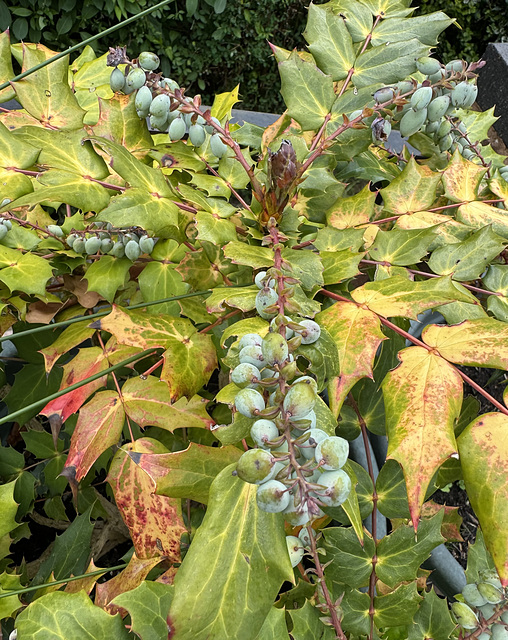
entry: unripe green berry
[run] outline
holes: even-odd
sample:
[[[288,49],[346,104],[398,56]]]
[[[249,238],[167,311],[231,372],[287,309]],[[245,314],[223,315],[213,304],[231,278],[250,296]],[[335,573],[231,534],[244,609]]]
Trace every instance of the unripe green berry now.
[[[416,66],[418,70],[424,75],[429,76],[436,73],[441,69],[441,65],[439,61],[433,58],[429,57],[420,57],[416,62]]]
[[[125,246],[125,256],[134,263],[139,257],[141,252],[138,242],[134,240],[130,240]]]
[[[67,245],[71,248],[73,248],[73,244],[78,237],[76,234],[69,234],[66,239],[66,241]]]
[[[125,88],[131,91],[140,89],[145,83],[146,81],[146,74],[142,69],[138,68],[133,68],[127,76],[125,83]]]
[[[139,242],[139,246],[142,252],[148,254],[149,256],[152,252],[155,244],[153,239],[146,235],[145,235],[140,238]]]
[[[399,126],[399,130],[402,137],[409,137],[419,131],[425,122],[427,117],[427,108],[423,108],[417,111],[410,109],[403,115]]]
[[[8,231],[8,230],[6,226],[2,224],[0,224],[0,240],[1,240],[7,235]]]
[[[346,472],[342,470],[337,470],[333,471],[325,471],[319,478],[318,483],[324,487],[324,491],[316,491],[316,494],[319,498],[326,506],[335,507],[339,506],[345,502],[349,495],[352,487],[350,478]]]
[[[265,309],[273,306],[277,303],[278,299],[278,294],[275,290],[268,287],[265,287],[259,291],[256,296],[255,303],[256,309],[261,317],[265,319],[270,319],[277,315],[277,311],[273,312],[266,312]]]
[[[241,388],[249,387],[253,389],[261,378],[261,373],[255,365],[248,363],[241,363],[231,372],[231,379],[234,384]]]
[[[206,134],[204,128],[199,124],[194,124],[189,127],[189,139],[193,146],[200,147],[204,143],[206,138]]]
[[[12,224],[11,220],[5,219],[2,222],[3,225],[9,230],[13,229],[12,228]],[[10,203],[10,200],[9,201]]]
[[[318,323],[312,320],[306,319],[299,322],[299,323],[305,329],[296,331],[302,336],[302,344],[311,344],[315,342],[319,339],[321,333],[321,329]]]
[[[146,71],[153,71],[157,69],[160,63],[159,57],[155,53],[145,51],[139,54],[138,61],[139,65]]]
[[[415,91],[416,92],[412,95],[410,103],[413,110],[418,112],[426,108],[429,104],[432,99],[433,91],[431,87],[425,86],[427,87],[421,87]]]
[[[501,591],[491,584],[486,582],[478,583],[478,591],[485,599],[489,604],[496,604],[500,603],[503,599],[503,595]]]
[[[303,382],[298,384],[295,384],[290,388],[285,397],[283,405],[285,411],[293,418],[297,420],[305,417],[314,407],[317,397],[312,384]]]
[[[117,68],[112,71],[110,78],[110,87],[113,92],[119,92],[123,90],[125,85],[125,77],[124,73]]]
[[[152,101],[152,93],[150,89],[146,86],[142,86],[137,92],[135,98],[135,106],[136,110],[147,114],[144,117],[148,115]]]
[[[487,601],[481,594],[478,590],[477,584],[466,584],[462,590],[462,594],[467,604],[472,606],[477,607],[485,605]]]
[[[114,245],[110,251],[109,250],[109,255],[119,258],[123,257],[125,254],[125,247],[123,243],[119,241],[114,244]]]
[[[235,398],[235,406],[238,412],[249,418],[255,418],[261,410],[262,411],[265,407],[265,403],[262,395],[254,389],[244,388],[238,392]]]
[[[166,119],[170,108],[170,99],[168,95],[164,94],[159,94],[151,101],[150,108],[150,115],[154,116],[161,119]]]
[[[265,337],[261,345],[263,357],[266,364],[269,366],[276,364],[281,364],[287,360],[289,353],[287,341],[282,336],[280,333],[268,333]]]
[[[506,626],[502,624],[496,623],[491,626],[491,640],[508,640],[508,630]]]
[[[276,461],[272,455],[263,449],[250,449],[242,454],[238,461],[236,470],[238,477],[247,482],[253,484],[260,484],[272,478],[274,474],[274,465]]]
[[[100,249],[103,254],[107,254],[111,250],[114,245],[114,242],[109,238],[103,238],[105,239],[101,240],[101,245]]]
[[[170,124],[168,133],[171,141],[176,141],[180,140],[184,137],[186,130],[186,126],[184,121],[181,117],[177,117]]]
[[[249,363],[255,366],[260,369],[265,365],[261,347],[255,344],[249,344],[242,348],[239,354],[239,359],[240,363]]]
[[[293,568],[297,566],[301,561],[304,555],[305,550],[301,541],[298,537],[294,536],[286,536],[286,542],[291,564]]]
[[[58,237],[63,237],[64,233],[62,229],[59,225],[48,225],[47,229],[48,229],[49,232]]]
[[[376,103],[382,103],[386,102],[390,100],[394,97],[394,92],[393,88],[389,87],[384,87],[378,90],[372,95]]]
[[[308,431],[309,437],[306,442],[302,443],[300,447],[302,455],[308,460],[309,460],[315,457],[316,446],[321,442],[329,437],[327,433],[320,429],[312,428]]]
[[[240,350],[247,346],[252,346],[254,345],[261,346],[263,338],[259,334],[251,333],[243,335],[239,342],[238,347]]]
[[[465,629],[475,629],[478,625],[478,620],[476,615],[470,607],[464,603],[460,602],[454,602],[451,606],[451,610],[458,624]]]
[[[85,245],[85,252],[89,255],[94,255],[98,252],[101,247],[101,241],[97,236],[92,236],[86,240]]]
[[[206,132],[212,135],[213,134],[217,131],[216,130],[213,126],[209,125],[205,125],[205,127],[204,127]],[[215,117],[211,117],[211,120],[217,124],[219,126],[221,126],[221,124],[219,120]]]
[[[210,150],[212,154],[219,158],[223,157],[227,151],[227,145],[222,141],[217,133],[216,133],[211,136],[210,141]]]
[[[349,444],[347,440],[337,436],[330,436],[318,443],[315,452],[315,458],[317,463],[325,470],[337,470],[342,468],[346,462],[349,454]]]
[[[267,512],[274,513],[282,512],[288,505],[290,500],[290,496],[284,484],[276,480],[270,480],[260,485],[257,491],[256,498],[259,508]]]
[[[83,253],[85,250],[85,241],[83,238],[79,237],[74,241],[72,248],[76,253]]]
[[[279,436],[279,430],[273,421],[265,419],[258,420],[252,425],[250,433],[252,439],[259,447],[266,448],[268,442],[276,440]]]

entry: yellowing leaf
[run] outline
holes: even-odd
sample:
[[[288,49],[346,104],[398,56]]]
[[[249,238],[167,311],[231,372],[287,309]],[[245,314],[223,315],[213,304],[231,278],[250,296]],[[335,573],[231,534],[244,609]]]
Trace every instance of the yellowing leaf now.
[[[479,416],[469,424],[458,439],[460,460],[468,497],[480,523],[486,545],[491,554],[503,585],[508,587],[508,441],[507,437],[508,423],[508,416],[498,413],[489,413]]]
[[[329,384],[330,407],[337,418],[343,402],[349,391],[357,381],[364,377],[372,378],[372,367],[377,350],[382,341],[386,339],[380,329],[380,321],[376,314],[353,303],[347,302],[338,302],[320,313],[316,318],[319,324],[327,329],[337,346],[339,357],[340,375],[333,378]]]
[[[353,196],[338,199],[326,214],[327,223],[333,227],[338,229],[342,229],[368,223],[374,212],[376,193],[370,190],[369,185],[366,185],[360,192]]]
[[[231,92],[227,92],[215,95],[214,101],[211,110],[211,115],[220,120],[224,118],[230,118],[233,105],[239,101],[239,84]]]
[[[442,178],[445,191],[444,195],[453,202],[471,202],[477,199],[479,187],[482,179],[487,169],[465,159],[461,155],[456,149],[448,166],[444,172]]]
[[[49,373],[55,363],[61,356],[69,351],[89,338],[94,334],[95,330],[89,327],[89,321],[85,321],[73,324],[66,328],[51,345],[38,351],[44,356],[46,373]]]
[[[508,369],[508,324],[489,317],[472,320],[467,320],[457,325],[450,326],[434,325],[427,325],[422,334],[422,339],[430,346],[436,349],[442,357],[451,362],[467,366],[477,366],[504,370]]]
[[[107,479],[114,493],[115,500],[123,519],[129,530],[138,558],[160,558],[164,556],[171,562],[180,562],[180,536],[186,530],[181,515],[181,505],[179,500],[154,494],[155,484],[152,479],[136,462],[146,454],[158,454],[168,451],[162,444],[149,438],[141,438],[123,446],[116,454],[111,463]]]
[[[421,347],[410,347],[398,353],[401,364],[387,374],[382,384],[388,440],[388,457],[398,461],[403,468],[406,484],[411,517],[416,531],[420,512],[428,485],[441,464],[457,451],[454,434],[454,423],[460,413],[462,402],[462,379],[456,370],[443,359]]]
[[[490,225],[495,233],[505,238],[508,238],[508,212],[483,202],[474,201],[460,206],[457,212],[457,220],[473,228],[478,229]]]
[[[404,169],[388,186],[380,191],[383,198],[385,210],[391,212],[399,214],[424,210],[432,206],[435,200],[437,186],[442,176],[425,165],[419,165],[412,156]]]

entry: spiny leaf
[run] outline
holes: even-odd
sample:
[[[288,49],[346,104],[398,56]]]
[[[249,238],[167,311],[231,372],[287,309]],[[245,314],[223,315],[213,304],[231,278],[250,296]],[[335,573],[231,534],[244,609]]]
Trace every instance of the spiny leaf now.
[[[377,261],[390,263],[391,265],[404,266],[408,266],[419,263],[421,258],[426,255],[428,248],[433,242],[437,234],[437,230],[433,228],[406,230],[395,228],[389,231],[379,230],[373,243],[369,248],[369,254],[372,259]]]
[[[434,640],[447,640],[456,626],[455,622],[452,620],[446,599],[438,597],[433,588],[428,592],[423,592],[424,599],[413,618],[409,631],[408,640],[424,640],[431,638]]]
[[[124,445],[115,455],[109,469],[108,480],[115,496],[115,501],[129,530],[138,559],[167,557],[170,562],[180,562],[180,538],[185,529],[181,513],[181,505],[179,500],[154,494],[155,484],[152,479],[136,462],[146,454],[164,454],[167,450],[162,444],[149,438],[140,438],[134,442]]]
[[[33,166],[37,160],[40,152],[40,147],[34,146],[30,143],[18,140],[14,134],[0,121],[0,166],[5,167],[14,167],[20,169],[27,169]]]
[[[399,214],[404,213],[421,211],[431,207],[436,198],[436,192],[437,186],[441,178],[440,174],[433,171],[427,166],[418,164],[412,156],[404,169],[388,186],[380,191],[383,198],[384,206],[386,211]]]
[[[327,551],[327,557],[331,561],[325,572],[332,581],[358,588],[368,584],[369,577],[372,571],[372,559],[375,553],[375,546],[371,536],[364,536],[364,545],[361,544],[352,528],[335,528],[327,528],[323,531],[325,539],[325,547]]]
[[[143,581],[140,585],[130,591],[120,594],[110,603],[128,611],[132,622],[132,631],[144,640],[159,640],[169,633],[166,620],[173,595],[174,586],[150,581]]]
[[[71,325],[64,330],[50,346],[44,348],[39,351],[44,356],[46,374],[50,372],[56,362],[60,357],[92,336],[95,330],[88,327],[89,321],[85,321]]]
[[[335,203],[326,213],[327,224],[338,229],[343,229],[357,226],[358,225],[368,223],[374,212],[376,193],[370,190],[368,185],[355,195],[350,197],[341,197]]]
[[[491,554],[503,585],[508,587],[508,461],[508,448],[506,436],[508,420],[506,415],[499,413],[488,413],[478,417],[466,428],[458,439],[460,459],[467,493],[475,513],[479,519],[486,546]]]
[[[253,640],[260,631],[283,581],[294,581],[287,551],[282,518],[279,514],[266,513],[256,506],[256,485],[249,484],[232,475],[232,464],[219,474],[211,487],[209,504],[204,520],[199,528],[175,578],[175,596],[171,606],[169,622],[179,640],[203,640],[210,638]]]
[[[14,501],[14,491],[16,483],[16,480],[13,481],[2,485],[0,485],[0,507],[2,514],[2,518],[0,528],[0,537],[4,536],[18,526],[18,524],[15,520],[16,513],[19,505]]]
[[[456,150],[443,174],[442,178],[445,191],[444,195],[453,202],[470,202],[477,199],[481,181],[487,170],[487,169],[469,161],[463,158],[461,154]]]
[[[454,434],[454,424],[460,413],[462,402],[462,380],[457,371],[442,358],[421,347],[409,347],[399,353],[400,365],[386,376],[382,385],[386,416],[386,425],[388,437],[388,457],[397,460],[403,468],[407,487],[410,512],[415,531],[417,529],[420,510],[428,486],[432,477],[442,463],[457,451]]]

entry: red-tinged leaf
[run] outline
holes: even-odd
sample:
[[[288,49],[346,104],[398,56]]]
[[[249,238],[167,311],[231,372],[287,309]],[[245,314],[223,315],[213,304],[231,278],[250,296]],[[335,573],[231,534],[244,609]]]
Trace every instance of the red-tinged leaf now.
[[[62,355],[67,353],[73,348],[77,346],[89,338],[94,334],[95,330],[89,327],[89,321],[85,321],[74,324],[66,328],[58,337],[53,344],[39,351],[43,355],[45,362],[45,369],[48,374],[56,362]]]
[[[82,590],[86,592],[89,596],[97,581],[101,576],[100,574],[95,574],[97,575],[87,576],[86,575],[82,578],[68,583],[65,588],[64,591],[68,593],[77,593]],[[91,573],[100,569],[101,568],[97,567],[92,559],[86,571],[87,573]]]
[[[96,394],[93,399],[81,408],[76,426],[71,438],[70,450],[65,464],[66,474],[72,473],[74,481],[79,482],[88,472],[99,456],[108,448],[118,442],[121,435],[125,417],[125,413],[119,396],[116,391],[105,390]]]
[[[428,309],[454,301],[470,302],[469,298],[456,288],[448,276],[424,281],[412,281],[402,276],[394,276],[384,280],[370,282],[355,289],[351,293],[354,300],[359,304],[363,305],[375,313],[385,317],[392,317],[401,316],[416,319],[418,314]]]
[[[388,457],[398,461],[403,468],[406,484],[411,517],[416,531],[425,494],[432,477],[442,463],[457,451],[454,433],[454,424],[460,413],[462,402],[462,381],[457,371],[443,359],[421,347],[410,347],[399,352],[398,356],[401,363],[397,368],[389,372],[382,383],[388,440]]]
[[[146,380],[139,377],[128,379],[122,387],[122,395],[126,412],[140,427],[155,426],[172,431],[177,428],[192,427],[210,429],[215,423],[206,411],[208,400],[197,395],[188,400],[181,398],[172,405],[170,392],[167,384],[150,375]]]
[[[443,173],[442,180],[445,191],[444,195],[453,202],[470,202],[477,199],[481,181],[487,169],[469,161],[463,158],[457,149],[453,156],[448,166]]]
[[[382,341],[386,339],[381,330],[378,316],[372,312],[350,302],[338,302],[316,316],[318,323],[326,328],[337,345],[339,355],[340,375],[331,380],[329,386],[330,407],[336,418],[347,394],[357,381],[365,377],[372,378],[372,367],[377,350]]]
[[[441,535],[448,541],[464,542],[460,533],[460,529],[462,522],[462,517],[458,514],[459,507],[455,507],[438,504],[431,500],[426,502],[422,505],[421,514],[422,518],[428,518],[432,517],[441,510],[444,510],[444,514],[441,529]]]
[[[238,461],[243,452],[235,446],[228,446],[220,448],[191,443],[186,450],[172,453],[163,453],[155,455],[144,455],[133,457],[138,465],[150,476],[157,486],[157,494],[179,498],[189,498],[200,502],[207,503],[210,486],[217,475],[227,466]]]
[[[108,481],[114,493],[115,500],[123,519],[129,530],[138,558],[166,558],[173,562],[180,562],[180,537],[186,530],[182,519],[180,500],[154,494],[156,484],[137,462],[146,455],[163,454],[168,451],[163,445],[149,438],[141,438],[122,447],[116,454],[111,463],[108,476]]]
[[[96,585],[95,605],[101,607],[113,615],[123,610],[115,605],[107,606],[116,596],[134,589],[142,583],[148,574],[162,559],[161,556],[141,559],[134,553],[131,558],[127,567],[113,578],[106,582],[101,583]]]
[[[80,350],[73,360],[63,367],[64,373],[60,387],[62,390],[109,367],[107,360],[104,357],[102,349],[98,347],[91,347]],[[88,397],[106,383],[106,377],[88,383],[77,389],[49,402],[40,412],[43,415],[64,422],[81,407]]]
[[[164,363],[161,378],[169,385],[172,402],[183,396],[191,397],[208,381],[217,364],[216,352],[210,335],[200,334],[189,320],[165,315],[152,315],[145,313],[125,310],[115,306],[111,314],[93,324],[94,327],[104,329],[116,337],[119,343],[145,349],[149,347],[165,348]]]
[[[492,556],[503,586],[508,587],[508,417],[500,413],[488,413],[478,417],[466,427],[458,439],[460,460],[467,492],[472,506],[479,520],[486,546]]]
[[[436,325],[427,325],[422,334],[422,338],[428,345],[437,349],[440,355],[451,362],[467,366],[475,366],[505,370],[508,369],[508,324],[489,317],[472,320],[467,320],[457,325],[448,326]]]

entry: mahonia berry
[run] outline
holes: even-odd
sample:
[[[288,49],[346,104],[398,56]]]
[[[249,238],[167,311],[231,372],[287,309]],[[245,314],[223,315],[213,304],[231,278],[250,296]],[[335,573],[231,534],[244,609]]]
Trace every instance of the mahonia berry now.
[[[275,458],[269,453],[263,449],[250,449],[242,454],[238,461],[236,471],[237,475],[243,480],[248,483],[255,484],[260,484],[271,479],[275,474],[276,470],[274,466],[276,462]]]
[[[346,463],[349,452],[349,444],[347,440],[337,436],[330,436],[318,442],[315,451],[315,458],[320,467],[326,470],[337,470],[342,468]]]
[[[255,444],[262,448],[267,448],[267,443],[276,440],[279,436],[279,431],[276,425],[273,421],[266,419],[258,419],[252,426],[250,432],[251,437]]]
[[[261,347],[263,356],[265,363],[269,366],[276,364],[281,364],[286,361],[289,355],[288,343],[284,337],[279,333],[268,333],[263,340]]]
[[[286,542],[291,564],[293,568],[297,566],[301,561],[304,555],[305,551],[301,541],[298,537],[294,536],[286,536]]]
[[[478,625],[478,619],[476,615],[472,609],[466,604],[461,602],[454,602],[451,606],[452,612],[459,625],[465,629],[475,629]]]
[[[238,392],[235,398],[235,406],[238,412],[246,417],[253,418],[261,411],[265,408],[265,403],[262,395],[256,390],[248,388],[244,388]]]
[[[239,359],[240,363],[249,363],[259,368],[264,366],[264,360],[261,345],[251,344],[242,348],[239,354]]]
[[[324,491],[315,492],[319,498],[326,506],[333,507],[339,506],[345,502],[349,495],[352,487],[350,478],[346,472],[342,470],[326,471],[321,474],[318,481],[319,485],[326,487]]]
[[[329,437],[327,433],[320,429],[312,428],[307,432],[309,436],[307,440],[301,444],[301,449],[302,455],[308,460],[309,460],[315,457],[315,451],[318,444]]]
[[[282,512],[288,505],[290,500],[290,495],[284,484],[277,480],[269,480],[259,486],[256,496],[257,503],[260,509],[267,512],[274,513]]]
[[[297,420],[305,417],[314,407],[317,397],[317,395],[313,387],[310,383],[302,382],[293,385],[285,396],[283,406],[285,411],[290,414],[290,417]]]
[[[302,340],[302,344],[311,344],[317,341],[321,334],[321,329],[318,323],[312,320],[306,319],[299,322],[299,323],[305,329],[296,331],[301,335]]]
[[[261,378],[261,374],[259,370],[255,365],[248,363],[241,363],[231,372],[231,379],[234,384],[241,388],[249,387],[253,389]]]
[[[263,339],[260,335],[253,333],[246,334],[240,339],[238,347],[240,350],[247,346],[254,345],[261,346]]]

